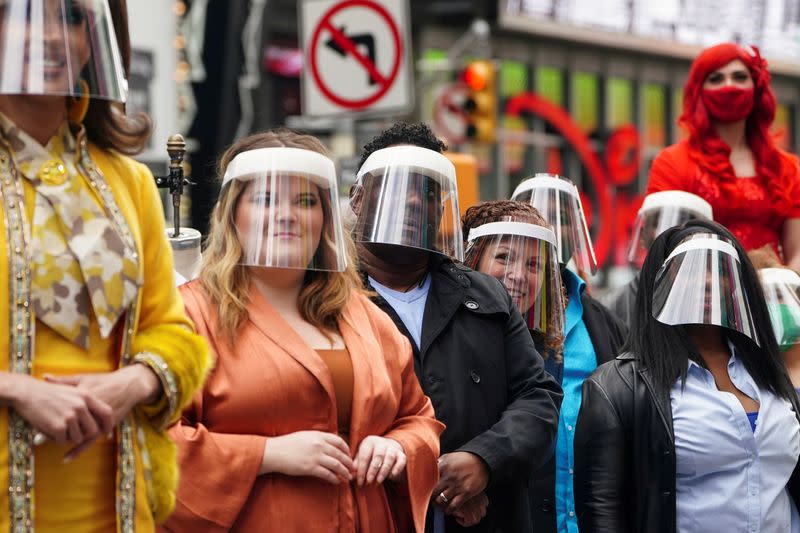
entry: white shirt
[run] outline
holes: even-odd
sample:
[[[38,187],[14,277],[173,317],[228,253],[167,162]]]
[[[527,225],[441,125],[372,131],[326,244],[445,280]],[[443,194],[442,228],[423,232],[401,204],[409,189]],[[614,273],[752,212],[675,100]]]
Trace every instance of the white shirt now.
[[[790,403],[759,387],[733,353],[727,367],[728,373],[735,387],[760,404],[755,432],[740,401],[733,394],[718,390],[712,373],[690,361],[684,389],[679,378],[672,388],[671,399],[676,451],[677,531],[681,533],[722,532],[800,533],[800,519],[786,487],[800,455],[800,426]]]

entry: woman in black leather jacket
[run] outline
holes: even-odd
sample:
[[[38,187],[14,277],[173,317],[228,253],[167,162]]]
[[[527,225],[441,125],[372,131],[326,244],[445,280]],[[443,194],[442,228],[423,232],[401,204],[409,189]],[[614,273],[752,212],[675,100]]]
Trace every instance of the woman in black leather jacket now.
[[[654,242],[642,270],[633,324],[622,355],[598,368],[585,382],[574,444],[575,458],[574,488],[580,533],[673,533],[677,531],[795,531],[800,500],[800,471],[797,467],[797,453],[800,448],[800,409],[770,328],[769,317],[755,271],[740,244],[724,227],[710,221],[693,221],[666,231]],[[654,297],[664,279],[656,274],[679,253],[669,256],[679,245],[704,234],[730,242],[739,261],[727,261],[738,273],[740,285],[719,285],[705,296],[738,292],[745,304],[749,302],[750,336],[723,327],[676,321],[668,325],[654,318],[654,311],[663,320],[658,308],[654,309]],[[768,444],[783,458],[778,475],[769,470],[771,457],[763,457]],[[727,460],[725,448],[732,448],[743,457],[741,469]],[[750,420],[752,431],[743,415],[758,409],[757,422]],[[752,448],[736,448],[738,437]],[[726,482],[737,477],[747,477],[747,483]],[[770,425],[778,418],[780,430]],[[710,415],[715,409],[722,422]],[[732,424],[727,434],[726,420]]]

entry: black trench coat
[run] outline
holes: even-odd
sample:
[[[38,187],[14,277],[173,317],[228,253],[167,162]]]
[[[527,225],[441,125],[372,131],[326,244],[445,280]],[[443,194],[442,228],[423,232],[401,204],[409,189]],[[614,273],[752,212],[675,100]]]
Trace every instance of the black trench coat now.
[[[446,524],[447,532],[525,533],[532,531],[527,484],[531,471],[549,459],[554,449],[561,394],[560,386],[544,370],[543,362],[519,313],[501,283],[490,276],[477,272],[437,254],[431,254],[429,268],[432,278],[424,312],[420,350],[416,346],[408,331],[391,306],[378,294],[373,295],[373,301],[392,317],[400,330],[409,337],[414,348],[415,370],[425,394],[431,399],[437,418],[447,426],[441,437],[441,452],[468,451],[480,456],[490,468],[490,478],[487,494],[490,502],[487,516],[476,527],[464,529],[448,516]],[[432,531],[430,511],[427,531]]]

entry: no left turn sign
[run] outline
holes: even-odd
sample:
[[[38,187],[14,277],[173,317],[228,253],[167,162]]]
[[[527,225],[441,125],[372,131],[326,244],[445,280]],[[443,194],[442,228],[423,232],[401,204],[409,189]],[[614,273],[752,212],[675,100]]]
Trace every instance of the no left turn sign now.
[[[408,111],[413,103],[412,81],[409,65],[410,50],[407,0],[304,0],[301,11],[301,23],[304,57],[303,82],[303,114],[312,116],[339,115],[343,113],[379,115],[395,114]]]

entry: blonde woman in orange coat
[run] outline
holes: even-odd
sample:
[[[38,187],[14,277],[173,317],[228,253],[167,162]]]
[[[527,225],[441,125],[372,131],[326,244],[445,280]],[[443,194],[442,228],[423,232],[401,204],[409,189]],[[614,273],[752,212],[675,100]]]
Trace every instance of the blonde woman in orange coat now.
[[[283,130],[255,135],[237,142],[222,156],[221,169],[225,172],[220,200],[215,209],[200,279],[181,287],[189,315],[217,353],[216,367],[202,392],[171,433],[178,444],[182,472],[176,512],[165,527],[172,531],[390,532],[423,531],[427,504],[437,479],[440,424],[414,376],[411,346],[387,316],[362,294],[351,256],[352,245],[340,227],[333,164],[316,138]]]

